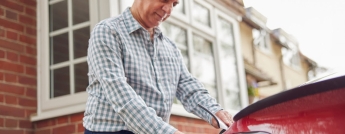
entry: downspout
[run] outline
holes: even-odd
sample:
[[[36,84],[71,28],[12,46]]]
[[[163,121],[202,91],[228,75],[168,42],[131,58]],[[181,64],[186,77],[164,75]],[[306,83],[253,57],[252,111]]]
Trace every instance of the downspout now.
[[[286,90],[287,90],[285,76],[284,69],[283,65],[284,66],[283,60],[283,56],[285,55],[281,54],[279,58],[279,64],[281,76],[282,83],[283,91]]]
[[[255,40],[254,38],[252,41],[252,56],[253,60],[253,64],[256,68],[256,58],[255,53],[256,55],[255,50],[256,49],[255,46],[254,40]]]

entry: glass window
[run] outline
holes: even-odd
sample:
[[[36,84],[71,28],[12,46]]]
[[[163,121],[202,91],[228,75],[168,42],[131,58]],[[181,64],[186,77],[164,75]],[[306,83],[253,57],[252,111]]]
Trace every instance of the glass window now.
[[[51,88],[51,96],[49,97],[53,98],[56,97],[70,94],[70,84],[69,67],[65,67],[61,68],[55,69],[51,71],[51,81],[52,79]]]
[[[192,9],[192,14],[193,18],[196,22],[200,22],[200,23],[209,27],[211,26],[210,19],[210,13],[209,9],[208,9],[205,7],[201,5],[196,2],[193,3],[194,7]]]
[[[270,45],[270,38],[269,33],[265,32],[267,31],[254,29],[253,28],[252,33],[254,41],[254,45],[264,51],[269,52],[271,48]]]
[[[239,80],[237,68],[237,64],[235,47],[233,37],[233,28],[232,24],[225,20],[219,17],[218,20],[219,23],[217,32],[219,33],[220,45],[221,49],[220,50],[220,60],[222,76],[222,83],[223,87],[225,90],[226,97],[224,99],[226,108],[234,109],[238,110],[241,108],[240,101],[240,93]]]
[[[196,78],[204,84],[205,88],[209,90],[210,95],[215,98],[218,98],[217,95],[216,77],[215,68],[215,63],[213,51],[213,47],[211,42],[197,35],[193,35],[193,48],[194,46],[193,60],[197,61],[193,64],[195,65],[192,69],[194,70],[195,74],[194,74]]]
[[[85,91],[88,84],[87,78],[87,68],[86,59],[88,43],[88,40],[90,36],[90,17],[89,0],[63,0],[58,2],[49,2],[49,11],[50,41],[50,63],[50,97],[52,98],[76,93],[77,92]],[[70,20],[67,18],[73,18]]]
[[[72,12],[73,16],[73,25],[87,21],[91,20],[90,19],[89,14],[89,2],[84,0],[72,0],[73,10]]]
[[[68,17],[67,4],[67,0],[66,0],[53,4],[49,5],[49,16],[50,24],[49,22],[50,31],[52,31],[59,30],[59,29],[68,27]],[[64,10],[61,10],[62,9]]]
[[[297,69],[301,67],[301,63],[299,54],[297,46],[291,42],[289,42],[287,43],[289,48],[282,48],[283,60],[284,64],[285,64],[294,68]]]

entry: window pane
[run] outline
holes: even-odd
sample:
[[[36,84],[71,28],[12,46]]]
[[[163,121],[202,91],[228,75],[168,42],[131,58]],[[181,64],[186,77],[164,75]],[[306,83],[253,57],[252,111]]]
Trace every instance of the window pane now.
[[[187,41],[187,34],[186,30],[179,27],[168,22],[163,22],[165,23],[162,23],[161,29],[164,35],[165,35],[174,42],[175,42],[178,47],[181,51],[182,55],[184,59],[184,61],[187,67],[189,68],[189,62],[188,53],[187,48],[188,50]]]
[[[185,9],[184,0],[180,0],[178,5],[176,5],[176,8],[175,6],[173,11],[179,12],[183,14],[185,14]]]
[[[234,46],[233,32],[233,28],[232,24],[225,20],[221,18],[220,17],[218,21],[220,25],[218,25],[218,30],[219,28],[218,33],[219,39],[221,39],[221,43],[222,42],[227,45]]]
[[[72,0],[72,2],[73,8],[72,6],[73,12],[73,24],[77,24],[82,22],[89,21],[89,0]]]
[[[209,91],[211,96],[217,99],[216,82],[215,66],[214,59],[212,45],[212,43],[201,37],[194,35],[193,40],[194,48],[194,52],[193,57],[195,60],[195,66],[193,67],[195,74],[194,74],[204,85]]]
[[[74,70],[75,76],[75,92],[80,92],[85,91],[87,86],[88,86],[88,75],[87,77],[88,70],[88,66],[87,62],[82,63],[76,64],[74,68],[76,69]]]
[[[51,71],[51,88],[51,98],[52,98],[56,97],[70,94],[70,81],[69,70],[69,66],[65,67],[57,69]]]
[[[70,60],[69,59],[69,52],[68,41],[69,43],[68,33],[63,33],[65,34],[58,35],[50,38],[50,65],[66,61]]]
[[[86,28],[82,28],[74,31],[73,33],[74,41],[73,39],[74,43],[74,58],[78,58],[83,57],[87,55],[88,41],[90,37],[90,27],[84,27]]]
[[[225,103],[226,107],[232,109],[240,109],[240,89],[239,85],[237,68],[236,53],[233,38],[233,33],[232,24],[225,20],[221,18],[217,20],[221,23],[218,27],[218,32],[221,37],[220,36],[221,43],[220,56],[220,60],[222,76],[222,85],[226,92]]]
[[[65,0],[60,2],[59,2],[49,6],[50,14],[49,16],[50,20],[50,31],[54,31],[63,28],[68,27],[68,17],[67,4],[67,0]]]
[[[195,2],[194,1],[194,6],[192,10],[193,10],[192,13],[193,13],[192,15],[194,20],[203,24],[210,27],[210,11],[205,7]]]

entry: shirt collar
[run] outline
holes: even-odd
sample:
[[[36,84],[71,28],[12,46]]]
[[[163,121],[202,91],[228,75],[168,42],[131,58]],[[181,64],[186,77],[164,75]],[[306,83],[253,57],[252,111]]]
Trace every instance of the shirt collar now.
[[[128,9],[127,7],[123,13],[123,16],[124,20],[127,30],[128,33],[131,33],[137,30],[142,28],[142,29],[146,29],[142,27],[140,23],[134,18],[130,10],[130,7],[128,7]],[[155,34],[158,34],[158,37],[162,38],[162,33],[159,27],[155,27],[157,28],[154,28],[155,32]]]

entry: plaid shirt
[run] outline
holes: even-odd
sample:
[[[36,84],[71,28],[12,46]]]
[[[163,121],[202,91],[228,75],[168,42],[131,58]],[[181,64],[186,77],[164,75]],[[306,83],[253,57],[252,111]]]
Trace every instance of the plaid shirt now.
[[[221,109],[219,105],[208,93],[201,83],[196,80],[188,71],[182,60],[182,56],[174,43],[162,34],[159,28],[154,28],[155,32],[153,42],[150,38],[149,32],[142,27],[133,17],[128,7],[122,14],[117,17],[106,19],[97,24],[91,34],[89,44],[87,60],[89,69],[89,86],[87,87],[88,97],[83,120],[83,124],[85,128],[91,131],[109,132],[110,131],[128,130],[135,133],[156,134],[168,134],[173,133],[177,130],[168,124],[175,95],[180,100],[186,110],[193,113],[206,121],[211,122],[211,116],[206,112],[197,106],[198,103],[204,106],[214,113]]]

